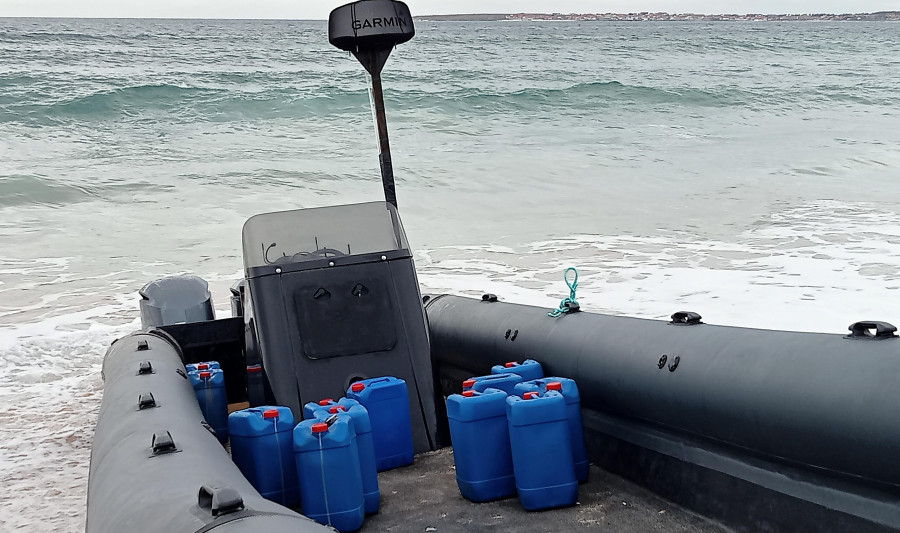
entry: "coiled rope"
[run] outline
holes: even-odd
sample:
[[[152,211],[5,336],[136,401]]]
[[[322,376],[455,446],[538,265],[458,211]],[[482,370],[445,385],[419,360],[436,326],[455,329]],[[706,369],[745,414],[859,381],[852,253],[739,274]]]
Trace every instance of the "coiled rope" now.
[[[564,276],[564,280],[569,288],[570,289],[570,293],[569,297],[562,299],[558,308],[548,313],[548,317],[556,318],[568,312],[581,310],[576,298],[576,293],[578,282],[578,273],[577,269],[573,267],[570,267],[565,270]],[[570,283],[569,278],[570,270],[574,274],[574,278]]]

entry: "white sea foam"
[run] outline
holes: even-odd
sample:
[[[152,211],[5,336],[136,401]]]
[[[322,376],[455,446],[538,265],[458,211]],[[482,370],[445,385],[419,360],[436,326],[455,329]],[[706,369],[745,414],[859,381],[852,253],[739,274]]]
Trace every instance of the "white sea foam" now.
[[[28,325],[20,331],[12,331],[13,341],[8,331],[1,337],[0,358],[3,368],[0,378],[0,530],[47,531],[67,532],[83,530],[91,438],[102,393],[100,370],[105,345],[134,327],[94,324],[86,331],[65,331],[43,323],[44,335],[38,332],[41,327]],[[77,313],[71,323],[83,321],[83,313]],[[63,320],[56,320],[56,326],[62,325]]]
[[[419,256],[420,280],[429,292],[448,292],[477,296],[486,292],[495,293],[509,301],[552,306],[569,293],[561,275],[568,265],[579,268],[578,299],[583,309],[646,318],[665,319],[678,310],[698,311],[708,323],[768,329],[779,329],[843,334],[851,323],[862,320],[900,321],[900,216],[873,212],[872,207],[841,202],[823,202],[791,208],[774,216],[772,223],[746,232],[730,242],[708,240],[693,241],[687,236],[659,236],[651,237],[582,235],[535,243],[520,250],[493,251],[470,246],[435,251]]]

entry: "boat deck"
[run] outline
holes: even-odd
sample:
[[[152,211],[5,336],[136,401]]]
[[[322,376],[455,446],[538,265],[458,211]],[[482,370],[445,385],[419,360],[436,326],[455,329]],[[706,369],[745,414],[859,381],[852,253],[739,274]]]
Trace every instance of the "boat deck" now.
[[[381,508],[378,514],[367,518],[361,531],[418,532],[465,532],[489,530],[496,532],[559,532],[593,528],[621,533],[661,531],[670,532],[724,533],[732,530],[663,499],[627,480],[591,466],[589,481],[579,487],[579,501],[575,507],[538,512],[526,512],[515,497],[489,503],[472,503],[462,497],[456,483],[452,451],[447,448],[417,456],[414,465],[380,473]]]

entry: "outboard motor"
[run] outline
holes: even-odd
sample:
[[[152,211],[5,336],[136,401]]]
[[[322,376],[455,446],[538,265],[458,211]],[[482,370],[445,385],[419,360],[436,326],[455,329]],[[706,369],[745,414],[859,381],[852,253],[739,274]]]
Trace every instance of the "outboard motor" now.
[[[245,223],[242,236],[246,278],[244,316],[256,344],[276,403],[290,407],[299,421],[303,403],[342,396],[352,382],[372,377],[393,376],[407,381],[415,452],[438,448],[444,435],[438,436],[438,430],[445,422],[443,402],[438,398],[431,363],[428,336],[420,291],[408,243],[396,208],[385,201],[269,213],[254,216]]]
[[[199,277],[190,275],[168,277],[148,283],[139,292],[141,297],[140,306],[142,325],[143,329],[181,323],[201,322],[215,319],[213,306],[207,282]]]

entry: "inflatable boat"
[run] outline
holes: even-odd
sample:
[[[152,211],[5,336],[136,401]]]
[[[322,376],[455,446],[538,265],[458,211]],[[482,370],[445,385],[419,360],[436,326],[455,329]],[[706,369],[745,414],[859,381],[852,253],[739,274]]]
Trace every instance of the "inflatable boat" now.
[[[816,334],[707,325],[696,312],[678,311],[669,322],[596,314],[570,303],[550,317],[547,309],[508,303],[489,293],[482,298],[421,294],[411,253],[396,203],[379,74],[392,47],[413,37],[412,18],[402,1],[364,0],[334,10],[328,26],[331,43],[356,55],[373,77],[385,201],[259,214],[246,221],[242,234],[245,276],[231,288],[232,317],[215,319],[207,282],[189,275],[152,281],[140,290],[142,330],[113,342],[102,365],[105,388],[92,448],[86,529],[89,533],[170,531],[174,532],[329,531],[326,527],[262,496],[236,467],[209,421],[205,421],[184,365],[217,360],[226,378],[225,396],[232,407],[274,405],[287,406],[300,421],[305,402],[342,395],[355,382],[378,376],[396,376],[407,384],[414,451],[419,454],[450,446],[445,396],[460,390],[462,381],[507,361],[538,360],[548,375],[572,376],[578,383],[588,457],[593,464],[634,481],[670,500],[741,531],[890,531],[900,529],[900,393],[896,380],[900,348],[895,326],[879,321],[855,322],[846,334]]]

